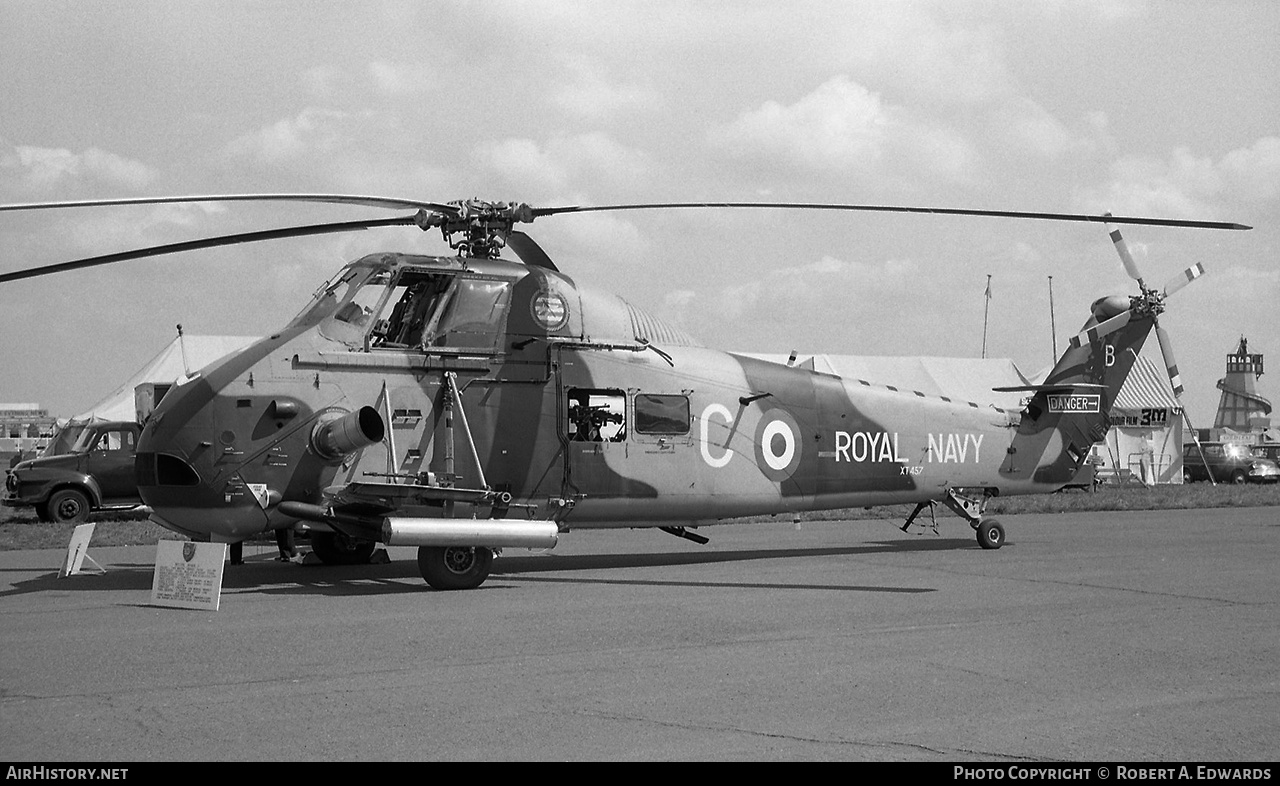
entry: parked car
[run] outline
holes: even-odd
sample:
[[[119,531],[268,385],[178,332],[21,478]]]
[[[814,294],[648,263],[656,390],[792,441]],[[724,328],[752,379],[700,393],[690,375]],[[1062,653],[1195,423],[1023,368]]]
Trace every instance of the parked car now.
[[[1215,482],[1227,482],[1239,484],[1247,482],[1269,483],[1280,482],[1280,468],[1275,461],[1261,456],[1246,445],[1216,442],[1201,442],[1199,449],[1194,442],[1184,446],[1183,463],[1184,481],[1208,481],[1211,473]]]
[[[1252,450],[1255,455],[1280,463],[1280,443],[1267,443],[1269,444],[1257,445],[1252,446]]]
[[[135,453],[141,426],[130,422],[103,422],[86,425],[69,452],[23,461],[11,469],[7,475],[3,505],[11,507],[34,507],[39,519],[50,522],[84,522],[92,510],[129,509],[140,505],[134,466]]]

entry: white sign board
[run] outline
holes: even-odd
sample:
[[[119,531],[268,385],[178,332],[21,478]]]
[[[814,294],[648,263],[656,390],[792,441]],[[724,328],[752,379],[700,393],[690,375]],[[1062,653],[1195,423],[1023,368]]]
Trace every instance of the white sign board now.
[[[158,543],[151,601],[152,605],[217,611],[219,606],[224,564],[226,556],[226,543],[200,543],[172,540],[162,540]]]
[[[86,572],[83,568],[83,563],[87,560],[92,567],[91,573],[106,573],[92,558],[86,554],[95,528],[94,523],[86,523],[77,526],[72,535],[64,564],[59,573],[59,578]]]

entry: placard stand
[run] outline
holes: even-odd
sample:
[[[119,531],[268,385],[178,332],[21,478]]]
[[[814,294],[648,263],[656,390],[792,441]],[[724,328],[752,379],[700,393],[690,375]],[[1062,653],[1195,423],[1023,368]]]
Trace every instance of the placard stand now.
[[[94,559],[86,553],[95,528],[95,523],[86,523],[77,526],[74,531],[69,542],[67,554],[59,574],[59,578],[86,573],[93,575],[99,575],[107,573]],[[90,567],[84,568],[86,561]]]

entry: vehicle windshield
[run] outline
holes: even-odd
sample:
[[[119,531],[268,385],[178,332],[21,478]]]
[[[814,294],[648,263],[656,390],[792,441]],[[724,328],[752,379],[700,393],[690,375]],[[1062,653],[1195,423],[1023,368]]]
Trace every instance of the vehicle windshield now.
[[[98,435],[98,432],[92,428],[84,428],[76,438],[71,448],[71,452],[87,452]]]

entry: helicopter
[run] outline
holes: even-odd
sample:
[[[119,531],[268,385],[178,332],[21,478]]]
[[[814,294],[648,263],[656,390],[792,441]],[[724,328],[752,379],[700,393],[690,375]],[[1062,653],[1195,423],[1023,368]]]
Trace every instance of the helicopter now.
[[[1159,289],[1147,287],[1116,225],[1123,224],[1248,230],[1234,223],[1100,215],[811,203],[704,202],[548,207],[473,199],[443,203],[380,197],[312,193],[155,197],[0,205],[0,212],[146,204],[253,201],[309,202],[415,211],[410,215],[279,228],[146,248],[0,274],[0,283],[186,250],[390,226],[439,229],[453,256],[377,252],[346,264],[281,329],[194,373],[167,393],[144,424],[134,465],[140,494],[158,524],[196,540],[234,543],[279,528],[308,532],[316,555],[327,564],[367,563],[378,546],[416,546],[419,571],[431,588],[453,590],[480,587],[501,548],[552,549],[562,534],[576,529],[655,528],[703,544],[698,527],[737,517],[914,503],[903,529],[940,503],[970,524],[982,549],[998,550],[1007,539],[1003,524],[983,514],[991,497],[1054,492],[1069,482],[1108,429],[1108,411],[1153,328],[1177,395],[1182,391],[1168,336],[1158,323],[1168,297],[1205,272],[1196,264]],[[1020,410],[926,393],[705,347],[691,336],[616,295],[577,283],[518,225],[561,214],[689,208],[870,211],[1081,221],[1105,224],[1138,295],[1102,297],[1042,383],[996,389],[1023,394]]]

